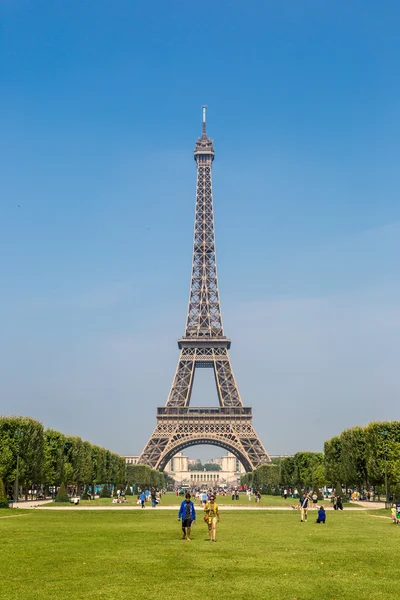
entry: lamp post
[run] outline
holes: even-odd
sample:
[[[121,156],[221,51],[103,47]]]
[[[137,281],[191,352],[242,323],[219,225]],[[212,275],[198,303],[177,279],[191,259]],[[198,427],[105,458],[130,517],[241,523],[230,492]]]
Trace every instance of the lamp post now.
[[[383,437],[384,435],[384,446],[385,476],[385,492],[386,498],[385,502],[386,506],[389,501],[388,487],[387,468],[387,444],[386,446],[388,431],[386,430],[380,432]]]

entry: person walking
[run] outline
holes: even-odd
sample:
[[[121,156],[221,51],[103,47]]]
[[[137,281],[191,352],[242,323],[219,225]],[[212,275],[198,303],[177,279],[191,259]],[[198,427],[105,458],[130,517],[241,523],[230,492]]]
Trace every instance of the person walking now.
[[[283,491],[283,496],[286,501],[287,497],[288,493],[286,487]]]
[[[391,513],[392,522],[393,524],[397,524],[397,513],[396,504],[392,504]]]
[[[144,509],[145,507],[146,496],[144,492],[143,491],[140,495],[141,507],[142,508]]]
[[[307,522],[307,518],[309,505],[309,495],[305,492],[300,500],[301,514],[301,522]]]
[[[151,491],[151,499],[153,509],[155,506],[156,508],[156,492],[155,488],[152,488]]]
[[[219,511],[218,506],[215,502],[214,496],[211,496],[210,501],[206,503],[206,505],[204,509],[205,515],[204,519],[208,526],[209,537],[211,542],[216,542],[216,526],[219,521]]]
[[[191,496],[190,493],[187,493],[185,499],[181,504],[180,509],[178,513],[178,521],[182,520],[182,527],[183,535],[181,539],[191,541],[190,537],[192,524],[196,519],[196,514],[194,504],[191,500]]]

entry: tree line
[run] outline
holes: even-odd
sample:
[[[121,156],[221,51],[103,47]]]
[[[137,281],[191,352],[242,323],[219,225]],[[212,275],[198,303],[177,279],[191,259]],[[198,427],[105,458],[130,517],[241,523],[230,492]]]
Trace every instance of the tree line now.
[[[79,437],[66,435],[53,429],[45,429],[40,422],[28,417],[16,417],[0,416],[0,486],[7,497],[13,497],[18,472],[18,485],[27,499],[29,490],[41,488],[45,494],[53,485],[56,489],[62,484],[75,487],[79,493],[90,486],[93,490],[96,485],[105,485],[124,489],[128,484],[163,487],[164,475],[143,465],[132,465],[128,472],[124,458],[106,449],[83,440]]]
[[[387,481],[389,493],[393,493],[396,498],[400,498],[400,421],[386,421],[384,422],[373,422],[364,427],[359,426],[344,430],[341,434],[326,441],[324,446],[326,478],[338,487],[340,484],[359,489],[372,486],[384,489]]]
[[[241,484],[273,494],[280,493],[281,487],[304,489],[317,489],[325,484],[324,457],[322,453],[304,452],[299,452],[292,456],[284,457],[279,460],[269,464],[262,465],[253,471],[242,476],[241,480]]]
[[[198,471],[204,471],[208,472],[215,471],[219,471],[221,470],[221,466],[219,464],[215,463],[208,463],[202,464],[201,462],[197,462],[194,464],[189,464],[188,466],[188,470],[197,472]]]
[[[252,472],[243,476],[241,480],[242,485],[246,484],[255,488],[265,489],[273,493],[282,487],[315,490],[326,485],[335,488],[338,494],[342,494],[342,488],[367,489],[373,486],[382,492],[388,483],[388,489],[396,498],[400,498],[400,421],[387,421],[385,422],[373,422],[364,427],[359,426],[344,430],[341,434],[326,441],[324,445],[324,453],[306,452],[299,452],[291,456],[281,458],[271,464],[262,465]]]

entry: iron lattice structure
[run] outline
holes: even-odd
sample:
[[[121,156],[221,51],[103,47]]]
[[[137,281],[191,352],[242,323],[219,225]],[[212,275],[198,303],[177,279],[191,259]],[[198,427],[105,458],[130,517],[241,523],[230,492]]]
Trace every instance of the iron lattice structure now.
[[[165,407],[157,407],[157,426],[139,458],[140,463],[162,470],[173,456],[184,448],[198,444],[214,444],[235,454],[248,472],[270,459],[252,425],[252,409],[243,405],[233,373],[228,352],[232,341],[224,335],[220,306],[216,260],[212,187],[212,165],[214,154],[213,142],[206,134],[206,110],[203,106],[203,131],[195,146],[194,157],[197,164],[197,183],[192,272],[188,312],[185,334],[178,342],[180,355],[173,383]],[[190,400],[196,368],[213,368],[219,401],[219,407],[190,407]]]

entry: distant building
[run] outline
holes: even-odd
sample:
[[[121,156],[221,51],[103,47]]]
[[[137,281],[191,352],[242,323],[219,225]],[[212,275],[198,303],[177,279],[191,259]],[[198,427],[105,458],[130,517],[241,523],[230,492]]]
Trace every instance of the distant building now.
[[[229,452],[221,458],[210,459],[207,463],[218,464],[222,469],[218,471],[193,471],[188,468],[189,464],[197,464],[199,460],[189,462],[189,459],[180,452],[171,459],[165,468],[165,472],[169,474],[175,481],[179,485],[188,485],[191,487],[209,487],[239,485],[241,475],[245,473],[245,469],[234,455]]]
[[[137,464],[138,460],[139,460],[139,456],[124,456],[125,462],[127,464]]]
[[[230,486],[239,484],[241,475],[245,473],[245,470],[237,458],[232,453],[228,453],[220,458],[215,458],[208,461],[209,464],[216,464],[220,466],[220,471],[193,471],[189,470],[189,465],[194,465],[200,463],[200,459],[190,459],[181,452],[178,452],[166,465],[165,472],[172,477],[178,485],[188,485],[192,487],[199,487]],[[124,456],[126,464],[137,464],[140,456]]]

